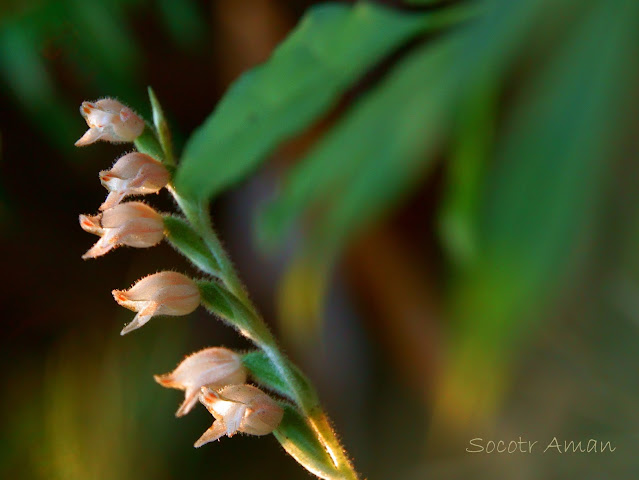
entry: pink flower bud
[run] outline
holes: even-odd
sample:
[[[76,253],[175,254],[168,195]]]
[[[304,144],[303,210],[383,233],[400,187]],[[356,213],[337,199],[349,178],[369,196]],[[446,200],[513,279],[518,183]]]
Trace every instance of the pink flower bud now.
[[[128,290],[113,290],[112,293],[115,299],[120,305],[138,313],[133,321],[124,328],[121,333],[123,335],[144,325],[155,315],[182,316],[192,312],[200,305],[200,294],[197,286],[190,278],[175,272],[165,271],[150,275],[138,281]]]
[[[118,246],[125,245],[140,248],[152,247],[162,241],[164,234],[163,217],[153,209],[142,202],[129,202],[118,205],[95,216],[79,215],[80,225],[86,231],[101,236],[100,240],[82,256],[83,259],[94,258],[105,254]]]
[[[102,185],[110,192],[106,200],[100,207],[101,211],[111,208],[120,203],[124,197],[132,195],[141,195],[155,193],[161,190],[170,181],[170,175],[167,169],[159,162],[148,155],[138,152],[133,152],[120,157],[110,170],[101,171],[99,175]]]
[[[80,111],[90,128],[75,144],[77,146],[84,146],[100,140],[112,142],[131,142],[141,135],[145,126],[143,119],[138,116],[133,110],[114,99],[106,98],[91,102],[83,102],[81,106]]]
[[[188,413],[197,402],[202,387],[207,386],[215,390],[230,384],[243,384],[246,380],[247,374],[239,355],[232,351],[225,348],[213,347],[196,352],[184,359],[173,372],[163,375],[154,376],[155,380],[164,387],[185,390],[185,399],[178,410],[175,416],[180,417]]]
[[[203,386],[200,396],[200,400],[215,418],[213,425],[201,436],[195,444],[196,448],[227,435],[231,438],[237,431],[253,435],[265,435],[271,433],[281,422],[283,415],[283,410],[273,399],[256,387],[249,385],[231,385],[222,389],[217,393]]]

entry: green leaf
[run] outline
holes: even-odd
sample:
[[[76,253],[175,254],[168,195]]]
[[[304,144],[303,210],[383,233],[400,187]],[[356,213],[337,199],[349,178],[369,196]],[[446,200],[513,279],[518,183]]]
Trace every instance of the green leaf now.
[[[166,238],[175,249],[189,259],[193,264],[206,273],[215,276],[219,275],[220,268],[217,262],[210,252],[201,238],[193,229],[187,221],[181,218],[173,216],[164,216],[165,234]]]
[[[83,0],[63,0],[68,21],[72,22],[78,34],[83,38],[90,39],[90,42],[78,42],[77,48],[83,48],[90,49],[89,61],[93,64],[98,65],[107,76],[99,81],[114,77],[119,80],[130,78],[139,67],[142,54],[125,18],[123,8],[119,5],[114,5],[115,2],[87,2]]]
[[[407,4],[411,5],[420,6],[430,7],[433,6],[438,6],[443,3],[447,0],[405,0]]]
[[[239,325],[236,324],[234,305],[240,302],[222,286],[216,282],[212,281],[202,281],[197,283],[202,297],[202,302],[207,309],[226,320],[232,322],[234,327]]]
[[[143,132],[133,143],[139,152],[144,153],[160,161],[164,162],[164,155],[160,144],[153,128],[147,123]]]
[[[385,208],[419,178],[431,159],[430,153],[440,137],[454,93],[454,84],[448,81],[447,69],[459,43],[448,39],[419,49],[402,62],[384,81],[351,109],[348,113],[299,165],[290,175],[282,192],[268,208],[258,225],[261,241],[269,246],[278,241],[292,224],[305,210],[315,207],[321,214],[311,236],[318,249],[333,253],[348,236]]]
[[[159,0],[157,3],[157,9],[168,32],[171,36],[173,41],[183,49],[191,48],[192,49],[201,44],[206,37],[208,27],[206,22],[207,18],[206,14],[200,7],[195,0],[182,0],[177,2],[172,0]]]
[[[482,184],[494,143],[495,123],[498,91],[495,78],[492,76],[485,80],[478,79],[463,99],[457,111],[454,129],[455,136],[453,150],[445,165],[447,186],[439,213],[439,231],[443,248],[447,251],[450,262],[458,268],[468,267],[477,257],[478,241],[477,225],[478,207]]]
[[[442,393],[442,404],[453,398],[462,399],[448,415],[465,418],[479,418],[492,413],[512,363],[507,360],[548,316],[547,311],[574,282],[584,266],[584,253],[588,252],[593,241],[592,230],[606,202],[605,193],[616,156],[617,135],[627,126],[626,108],[636,89],[636,73],[639,67],[636,34],[639,29],[639,2],[628,0],[616,2],[614,10],[605,2],[598,2],[584,13],[580,6],[560,23],[566,30],[541,69],[535,72],[521,90],[522,94],[510,100],[512,106],[495,148],[496,154],[487,171],[478,218],[479,260],[457,280],[450,296],[456,330],[451,342],[452,356],[448,370],[442,376],[452,385]],[[469,411],[458,408],[462,402]]]
[[[24,25],[16,22],[4,25],[0,32],[0,77],[8,90],[7,95],[20,103],[32,120],[56,147],[65,150],[70,150],[75,140],[81,135],[83,128],[78,120],[77,111],[62,101],[40,53],[44,40],[30,24]]]
[[[320,478],[328,480],[335,480],[345,478],[343,474],[338,471],[322,444],[318,441],[317,436],[306,421],[294,407],[287,405],[282,405],[284,409],[284,416],[281,423],[273,433],[285,450],[290,455],[307,470]]]
[[[212,313],[218,316],[228,324],[236,329],[244,336],[259,345],[271,341],[271,336],[262,320],[256,317],[255,313],[251,311],[234,295],[221,285],[214,281],[197,281],[202,299],[202,304]]]
[[[376,62],[420,31],[441,25],[441,20],[435,17],[397,12],[375,4],[363,2],[352,7],[344,4],[330,4],[318,6],[312,9],[266,63],[246,73],[231,87],[215,110],[187,142],[176,182],[178,189],[185,194],[203,198],[216,194],[244,177],[281,141],[300,131],[335,104],[339,95]]]
[[[504,314],[516,316],[552,293],[560,278],[578,258],[574,253],[575,248],[587,235],[596,217],[611,166],[610,157],[626,103],[633,90],[632,69],[637,67],[637,43],[632,41],[639,27],[639,3],[628,0],[618,3],[614,13],[604,4],[600,4],[582,21],[571,29],[571,33],[542,72],[533,78],[511,114],[506,132],[497,146],[497,157],[487,179],[480,227],[483,262],[475,274],[499,279],[507,285],[511,295],[500,293]],[[483,283],[481,277],[472,282]]]
[[[126,105],[135,106],[139,100],[143,100],[139,94],[138,79],[142,69],[144,54],[126,18],[123,6],[120,2],[89,1],[81,0],[61,0],[53,2],[41,2],[57,4],[64,9],[62,25],[69,24],[73,25],[73,30],[63,29],[61,35],[66,45],[67,54],[76,63],[77,74],[85,76],[85,81],[90,81],[98,92],[108,92],[110,96],[126,100]]]
[[[289,389],[286,381],[282,378],[280,374],[270,361],[264,352],[260,351],[254,351],[243,355],[242,360],[243,364],[249,371],[255,381],[259,384],[290,398]]]
[[[169,165],[173,165],[175,164],[172,147],[171,134],[162,108],[152,88],[149,85],[148,89],[148,93],[152,109],[153,120],[156,132],[158,138],[164,154],[164,158]]]
[[[262,351],[258,350],[244,354],[242,358],[243,363],[249,371],[256,382],[262,386],[281,394],[289,398],[294,401],[296,396],[291,393],[287,381],[282,378],[280,373],[273,365],[266,354]],[[302,395],[310,403],[318,403],[316,395],[303,374],[289,361],[288,365],[295,377],[295,382],[297,386],[303,390]]]
[[[348,233],[340,230],[354,230],[386,208],[418,178],[420,159],[426,162],[428,145],[446,128],[444,116],[452,114],[458,94],[475,85],[467,79],[480,80],[504,70],[513,52],[533,29],[529,18],[538,13],[548,0],[533,0],[522,2],[499,1],[457,32],[456,37],[426,45],[400,63],[383,83],[355,106],[340,123],[289,175],[279,195],[258,218],[257,230],[259,243],[266,249],[272,248],[303,213],[317,209],[326,220],[316,231],[326,228],[343,237]],[[326,203],[334,199],[335,204],[330,214],[325,214]],[[329,215],[334,215],[342,226],[331,227]],[[370,186],[381,187],[377,191]]]
[[[432,153],[447,123],[448,112],[455,93],[455,84],[448,81],[448,67],[459,47],[458,38],[453,38],[420,48],[403,61],[381,84],[359,101],[293,172],[283,192],[270,206],[258,226],[262,242],[269,246],[282,237],[287,227],[306,210],[313,209],[319,212],[309,234],[309,241],[296,256],[282,282],[278,296],[280,325],[284,334],[300,348],[321,316],[321,298],[330,268],[343,245],[364,226],[387,209],[421,179],[433,157]]]
[[[356,233],[399,201],[423,178],[441,137],[448,132],[450,120],[461,97],[474,83],[467,79],[481,81],[490,75],[497,75],[507,67],[515,50],[535,30],[530,15],[541,13],[546,0],[534,0],[525,2],[500,1],[493,4],[474,20],[446,38],[420,48],[401,62],[377,88],[356,104],[338,124],[289,175],[280,194],[258,218],[257,230],[259,243],[269,249],[282,239],[287,230],[305,213],[312,213],[315,221],[311,226],[307,242],[296,256],[296,264],[323,265],[321,275],[313,279],[317,291],[301,290],[306,298],[298,296],[284,305],[317,306],[316,298],[325,289],[326,273],[344,244]],[[282,326],[309,324],[317,313],[308,312],[305,320],[296,309],[292,317],[288,311],[281,310]],[[287,285],[303,285],[303,277],[293,278],[287,273]],[[283,288],[281,296],[292,297]]]

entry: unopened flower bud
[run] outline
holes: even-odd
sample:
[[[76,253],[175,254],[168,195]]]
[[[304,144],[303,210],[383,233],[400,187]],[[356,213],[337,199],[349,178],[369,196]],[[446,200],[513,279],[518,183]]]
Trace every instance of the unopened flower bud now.
[[[190,278],[175,272],[165,271],[150,275],[138,281],[128,290],[113,290],[112,293],[115,299],[120,305],[138,313],[133,321],[124,328],[121,333],[123,335],[144,325],[154,316],[159,315],[179,316],[186,315],[194,311],[200,305],[200,294],[197,286]]]
[[[283,415],[283,410],[273,399],[256,387],[249,385],[231,385],[215,392],[203,386],[200,396],[200,400],[206,407],[215,419],[213,424],[200,438],[195,444],[196,448],[215,440],[225,435],[232,436],[237,432],[241,432],[253,435],[265,435],[271,433],[281,422]]]
[[[242,384],[246,382],[247,373],[238,354],[226,348],[212,347],[197,352],[184,359],[173,372],[163,375],[154,376],[155,380],[164,387],[185,390],[185,399],[178,410],[175,416],[180,417],[188,413],[197,402],[202,387],[207,386],[213,390],[217,390],[227,385],[234,384]]]
[[[84,146],[100,140],[112,142],[131,142],[141,135],[145,126],[143,119],[138,116],[133,110],[114,99],[106,98],[91,102],[83,102],[81,106],[80,111],[89,126],[89,130],[74,144],[77,146]]]
[[[163,217],[152,208],[141,202],[128,202],[116,206],[100,214],[94,216],[80,215],[79,219],[81,227],[86,231],[101,236],[100,240],[82,256],[83,259],[94,258],[105,254],[114,248],[124,245],[140,248],[152,247],[162,241],[164,234]]]
[[[170,180],[169,172],[160,162],[145,154],[138,152],[132,152],[118,159],[110,170],[101,171],[99,175],[102,185],[110,192],[106,200],[100,207],[101,211],[111,208],[120,203],[124,197],[132,195],[141,195],[155,193],[161,190]]]

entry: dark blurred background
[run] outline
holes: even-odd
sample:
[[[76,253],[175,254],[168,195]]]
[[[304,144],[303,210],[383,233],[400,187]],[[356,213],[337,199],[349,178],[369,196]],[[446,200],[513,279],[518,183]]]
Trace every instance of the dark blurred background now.
[[[353,238],[328,278],[319,325],[292,326],[283,320],[280,282],[302,237],[293,236],[284,252],[268,256],[257,248],[253,232],[254,213],[275,194],[279,180],[355,100],[391,68],[410,44],[349,90],[342,103],[307,132],[281,146],[257,172],[212,203],[213,219],[252,296],[288,351],[316,383],[322,399],[358,469],[371,479],[422,479],[635,478],[639,472],[639,413],[639,289],[638,100],[636,63],[619,73],[631,94],[623,97],[623,108],[585,132],[608,139],[603,162],[600,150],[570,166],[528,162],[528,147],[547,140],[550,150],[576,131],[550,110],[523,116],[555,121],[555,137],[539,140],[533,131],[518,143],[506,140],[524,98],[545,98],[535,76],[551,63],[553,49],[567,42],[562,29],[582,16],[576,1],[544,28],[517,47],[517,60],[505,75],[481,90],[479,110],[459,108],[454,135],[443,139],[436,153],[437,163],[391,210]],[[147,250],[122,249],[91,262],[79,259],[95,240],[78,228],[78,213],[94,213],[106,194],[96,175],[130,147],[104,144],[78,149],[72,146],[87,128],[77,109],[82,101],[113,95],[150,119],[145,86],[152,85],[169,118],[178,152],[190,132],[204,120],[239,73],[265,60],[313,2],[262,0],[116,0],[3,0],[0,5],[0,245],[4,253],[2,361],[5,377],[0,412],[0,477],[10,479],[180,479],[198,475],[222,478],[310,478],[271,438],[239,436],[194,450],[192,444],[213,420],[201,407],[179,421],[173,417],[182,393],[159,388],[151,375],[170,371],[187,353],[215,344],[244,350],[251,346],[201,309],[188,318],[161,318],[122,339],[118,333],[132,314],[116,305],[109,292],[165,267],[196,274],[167,244]],[[612,454],[468,454],[470,438],[550,441],[555,436],[561,440],[608,440],[618,449]],[[475,252],[456,214],[476,215],[492,247]],[[475,157],[485,159],[467,189],[450,163],[471,169]],[[564,78],[552,69],[543,87],[554,96]],[[175,210],[166,193],[150,199],[161,211]],[[555,224],[537,220],[568,205]],[[310,281],[296,289],[324,290]],[[538,235],[538,225],[549,227],[548,235]],[[487,151],[507,152],[495,160]],[[605,26],[615,30],[614,14]],[[639,44],[636,34],[627,50]]]

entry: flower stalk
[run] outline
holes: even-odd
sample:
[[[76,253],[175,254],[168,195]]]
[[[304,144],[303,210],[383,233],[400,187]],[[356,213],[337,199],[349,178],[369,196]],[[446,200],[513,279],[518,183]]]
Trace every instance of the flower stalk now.
[[[140,327],[156,315],[182,316],[194,311],[200,303],[254,343],[260,350],[242,355],[219,348],[209,348],[188,357],[174,372],[155,378],[163,386],[185,390],[185,400],[178,412],[178,416],[185,414],[195,405],[198,388],[203,388],[198,398],[216,418],[216,422],[195,445],[200,445],[237,431],[258,435],[274,433],[287,452],[306,468],[321,478],[356,480],[358,476],[329,423],[311,383],[280,349],[274,336],[252,302],[212,225],[207,202],[186,196],[176,189],[170,178],[176,167],[168,125],[154,92],[148,88],[153,112],[153,126],[145,122],[127,107],[111,99],[85,103],[82,110],[90,129],[78,144],[82,145],[98,140],[116,142],[133,141],[138,151],[124,156],[108,171],[101,172],[101,179],[110,196],[102,207],[103,213],[96,216],[81,216],[81,225],[85,230],[102,236],[99,252],[89,251],[93,258],[119,245],[147,247],[157,244],[164,237],[199,269],[214,280],[194,280],[176,272],[164,271],[145,277],[128,290],[113,290],[114,298],[123,306],[137,312],[133,321],[123,329],[122,335]],[[171,193],[185,218],[161,215],[140,202],[119,203],[127,196],[155,193],[165,187]],[[260,386],[278,393],[293,403],[274,400],[254,386],[241,384],[246,380],[245,368]]]
[[[240,331],[248,338],[261,348],[280,376],[287,384],[291,399],[295,402],[331,458],[335,467],[343,474],[343,478],[352,479],[358,478],[350,461],[346,455],[319,403],[317,395],[307,379],[301,375],[299,371],[293,371],[287,358],[279,348],[276,340],[250,300],[231,263],[221,245],[209,221],[197,223],[193,225],[196,230],[200,231],[207,245],[221,266],[220,278],[223,282],[242,304],[242,308],[235,308],[235,314],[244,317],[242,322],[253,326],[252,330]]]

